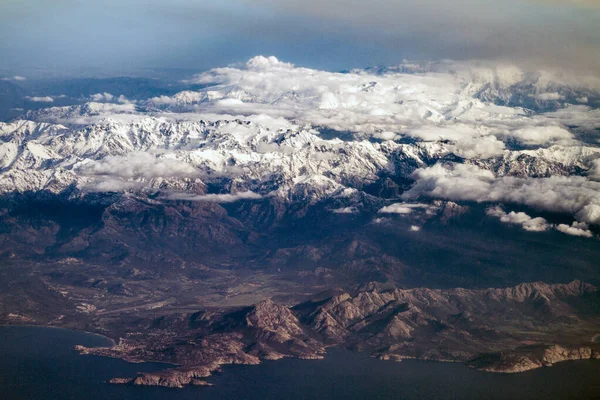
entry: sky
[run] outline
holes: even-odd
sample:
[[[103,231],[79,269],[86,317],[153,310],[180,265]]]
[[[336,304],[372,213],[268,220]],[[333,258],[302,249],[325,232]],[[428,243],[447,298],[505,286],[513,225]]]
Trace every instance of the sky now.
[[[475,59],[508,61],[524,65],[547,66],[599,72],[600,66],[600,1],[594,0],[401,0],[226,0],[219,1],[197,0],[54,0],[0,0],[0,67],[16,72],[33,68],[74,70],[80,68],[95,68],[105,71],[131,71],[147,68],[175,68],[203,70],[246,60],[258,54],[269,55],[303,66],[333,70],[396,64],[404,60]]]

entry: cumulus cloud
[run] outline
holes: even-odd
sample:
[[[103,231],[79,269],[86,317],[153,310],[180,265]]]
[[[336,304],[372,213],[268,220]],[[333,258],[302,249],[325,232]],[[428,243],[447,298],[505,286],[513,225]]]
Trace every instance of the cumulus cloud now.
[[[422,229],[418,226],[414,225],[412,225],[409,230],[412,232],[417,232],[421,230]]]
[[[588,223],[600,224],[600,183],[592,181],[580,176],[555,176],[548,178],[524,178],[508,177],[496,178],[492,172],[473,165],[459,164],[442,165],[437,164],[431,167],[419,169],[412,174],[416,181],[412,188],[402,196],[408,199],[423,196],[453,200],[461,200],[483,202],[502,202],[524,204],[539,209],[555,212],[570,213],[578,219]]]
[[[389,205],[382,208],[377,212],[381,213],[400,214],[408,214],[412,213],[415,209],[424,208],[430,208],[431,206],[427,204],[417,203],[396,203]]]
[[[502,222],[507,224],[518,225],[524,230],[532,232],[543,232],[551,229],[555,229],[560,232],[568,235],[585,237],[589,238],[593,237],[593,233],[589,229],[589,225],[583,222],[574,221],[572,225],[562,224],[554,225],[549,223],[546,219],[539,217],[533,218],[523,212],[514,212],[506,213],[502,207],[498,206],[487,208],[486,214],[493,217],[497,218]]]
[[[121,156],[109,156],[97,161],[89,161],[79,165],[77,169],[80,174],[87,176],[107,176],[128,179],[143,178],[147,179],[162,178],[186,178],[195,177],[199,174],[198,170],[191,165],[180,160],[169,158],[160,158],[153,154],[141,152],[136,152]]]
[[[576,236],[586,237],[590,238],[594,236],[586,223],[574,221],[571,226],[564,224],[560,224],[555,228],[559,231],[569,235]]]
[[[94,94],[90,96],[90,100],[97,102],[101,102],[105,101],[108,102],[112,101],[114,97],[112,94],[108,93],[104,92],[106,93],[100,93]]]
[[[127,99],[124,95],[116,96],[106,92],[102,93],[99,93],[91,95],[90,95],[89,99],[94,102],[104,102],[109,103],[113,102],[123,104],[127,104],[131,103],[131,101]]]
[[[263,196],[254,192],[250,191],[240,192],[232,194],[217,194],[195,195],[184,193],[177,193],[169,195],[167,198],[171,200],[198,201],[212,202],[219,203],[230,203],[235,202],[241,200],[257,200],[262,198]]]
[[[521,212],[516,213],[513,211],[506,213],[501,207],[497,206],[486,209],[486,214],[498,218],[503,223],[519,225],[526,231],[535,232],[540,232],[549,230],[551,226],[545,219],[540,217],[534,218],[531,217],[525,213]]]
[[[54,98],[53,98],[49,96],[36,96],[32,97],[26,96],[25,98],[33,102],[50,103],[54,102]]]
[[[251,59],[246,65],[250,69],[258,70],[262,70],[276,68],[289,69],[294,67],[293,63],[288,63],[280,61],[276,57],[272,56],[264,57],[266,56],[258,56]]]

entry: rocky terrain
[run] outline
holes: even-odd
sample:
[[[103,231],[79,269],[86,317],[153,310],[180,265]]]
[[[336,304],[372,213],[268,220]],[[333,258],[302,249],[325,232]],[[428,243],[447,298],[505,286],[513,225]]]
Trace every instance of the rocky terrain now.
[[[600,345],[592,342],[600,327],[599,291],[595,286],[576,281],[566,284],[529,283],[502,289],[399,289],[375,283],[368,284],[351,293],[340,290],[325,292],[290,308],[265,300],[248,307],[232,309],[211,309],[188,314],[174,314],[149,319],[141,318],[132,326],[124,327],[117,345],[109,348],[77,348],[81,353],[115,357],[134,362],[151,361],[173,364],[173,369],[127,378],[115,378],[112,383],[177,387],[202,384],[202,380],[225,364],[256,364],[263,360],[275,360],[285,357],[312,359],[323,357],[327,346],[339,346],[368,353],[384,360],[414,359],[463,362],[482,371],[510,373],[521,372],[569,360],[593,359],[600,357]]]

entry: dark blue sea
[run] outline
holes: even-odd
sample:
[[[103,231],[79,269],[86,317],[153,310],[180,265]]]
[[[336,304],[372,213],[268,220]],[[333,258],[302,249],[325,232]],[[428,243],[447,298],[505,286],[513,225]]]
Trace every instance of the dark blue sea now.
[[[565,362],[552,367],[514,375],[502,375],[479,372],[468,368],[461,364],[417,361],[409,360],[397,363],[372,359],[365,355],[333,348],[324,360],[299,360],[289,359],[265,362],[258,366],[225,366],[223,372],[208,379],[216,386],[175,389],[113,385],[105,383],[109,378],[132,376],[139,372],[163,369],[166,365],[153,363],[133,364],[119,360],[94,356],[82,356],[73,350],[73,345],[100,346],[110,344],[106,338],[85,333],[61,329],[30,327],[0,327],[0,400],[42,400],[75,399],[87,400],[244,399],[253,400],[282,399],[290,400],[303,399],[341,400],[356,399],[600,399],[600,361]]]

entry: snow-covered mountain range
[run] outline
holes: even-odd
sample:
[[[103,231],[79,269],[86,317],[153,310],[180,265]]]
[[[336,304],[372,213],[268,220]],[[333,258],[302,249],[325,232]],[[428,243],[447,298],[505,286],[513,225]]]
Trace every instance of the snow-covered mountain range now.
[[[46,108],[30,112],[10,122],[0,124],[0,192],[4,194],[45,191],[50,193],[129,192],[160,199],[215,202],[219,203],[275,197],[289,203],[300,202],[311,204],[327,199],[340,199],[345,212],[360,212],[365,196],[380,207],[433,199],[527,206],[538,211],[571,215],[574,224],[561,231],[591,236],[588,225],[600,225],[600,147],[597,136],[600,125],[600,80],[595,78],[573,78],[550,72],[525,73],[513,67],[490,67],[460,63],[405,65],[394,68],[336,73],[300,68],[273,58],[258,56],[241,66],[214,69],[194,77],[190,83],[204,88],[135,102],[117,94],[100,93],[84,105]]]

